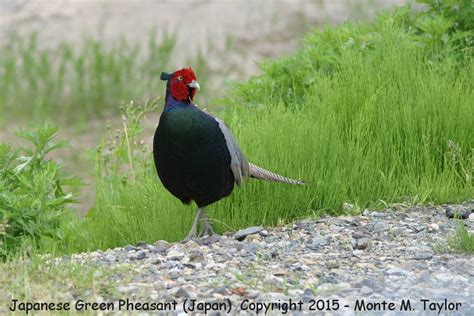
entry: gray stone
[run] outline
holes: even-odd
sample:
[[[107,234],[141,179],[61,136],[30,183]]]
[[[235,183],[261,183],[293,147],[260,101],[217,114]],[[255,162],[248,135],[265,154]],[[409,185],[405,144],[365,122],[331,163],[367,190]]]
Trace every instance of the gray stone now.
[[[327,246],[331,238],[330,236],[323,236],[321,237],[316,237],[312,239],[311,243],[307,244],[306,247],[312,250],[317,250],[321,247]]]
[[[390,275],[399,276],[405,276],[409,274],[408,271],[401,268],[395,267],[386,270],[386,274]]]
[[[334,260],[332,260],[327,262],[326,263],[326,267],[330,269],[334,269],[339,267],[340,266],[338,262]]]
[[[135,252],[132,252],[128,254],[128,258],[131,260],[141,260],[145,258],[146,256],[145,252],[143,251],[139,251]]]
[[[252,242],[250,243],[248,243],[243,246],[243,250],[248,253],[255,254],[256,254],[257,250],[257,244],[256,244]]]
[[[433,252],[421,252],[423,253],[418,253],[413,256],[413,259],[416,260],[429,260],[433,258]]]
[[[373,291],[372,289],[366,286],[363,286],[360,291],[361,294],[365,296],[366,296],[372,293]]]
[[[293,240],[288,244],[287,248],[288,252],[294,251],[295,250],[299,247],[301,243],[299,241]]]
[[[199,243],[203,245],[207,245],[207,246],[215,243],[220,241],[222,237],[216,234],[212,234],[214,235],[208,236],[205,238],[201,239]]]
[[[369,245],[369,239],[367,238],[360,238],[362,239],[358,239],[355,246],[353,247],[356,249],[364,250],[365,248],[366,250]]]
[[[138,243],[137,241],[136,247],[140,248],[144,248],[147,247],[148,244],[147,243],[143,241],[139,241]]]
[[[118,286],[117,289],[120,292],[125,293],[129,293],[134,292],[139,288],[135,285],[126,285],[124,286]]]
[[[165,269],[169,269],[174,267],[178,265],[178,262],[176,261],[166,261],[163,265],[163,266]]]
[[[258,227],[251,227],[237,231],[234,235],[233,238],[239,241],[243,241],[247,236],[261,232],[264,228],[260,226],[256,226]]]
[[[344,230],[345,228],[344,226],[336,225],[331,225],[330,228],[331,231],[338,233]]]
[[[169,247],[166,247],[162,245],[155,246],[153,245],[148,245],[148,248],[151,252],[156,253],[165,254]]]
[[[358,239],[368,236],[368,232],[364,229],[360,229],[356,231],[355,230],[352,234],[352,236],[354,239]]]
[[[446,212],[446,216],[449,218],[453,218],[466,219],[470,217],[471,212],[470,208],[468,208],[458,205],[454,205],[456,206],[446,206],[445,208]]]
[[[179,288],[172,291],[171,293],[174,297],[179,298],[197,299],[197,296],[194,292],[182,287],[179,287]]]
[[[373,231],[376,233],[379,233],[387,230],[388,228],[387,224],[385,222],[381,221],[378,221],[374,223],[372,227],[373,227]]]
[[[220,294],[224,296],[229,296],[231,293],[227,287],[220,287],[215,289],[214,288],[213,293],[215,293]]]

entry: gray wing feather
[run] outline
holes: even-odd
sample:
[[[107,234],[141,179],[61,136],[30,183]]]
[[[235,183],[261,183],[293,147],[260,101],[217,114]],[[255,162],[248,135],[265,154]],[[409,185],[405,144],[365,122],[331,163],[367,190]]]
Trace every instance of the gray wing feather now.
[[[214,118],[218,123],[222,133],[223,133],[231,158],[231,169],[234,176],[235,183],[240,186],[243,180],[250,176],[250,169],[249,164],[243,153],[232,134],[223,121],[218,118],[214,117]]]

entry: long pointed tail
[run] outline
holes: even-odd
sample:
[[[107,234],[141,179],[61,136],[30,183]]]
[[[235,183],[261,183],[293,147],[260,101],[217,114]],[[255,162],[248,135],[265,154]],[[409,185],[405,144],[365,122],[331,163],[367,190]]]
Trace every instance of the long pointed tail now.
[[[305,185],[305,182],[298,180],[287,178],[262,168],[251,163],[249,163],[250,175],[251,177],[264,180],[285,183],[290,184]]]

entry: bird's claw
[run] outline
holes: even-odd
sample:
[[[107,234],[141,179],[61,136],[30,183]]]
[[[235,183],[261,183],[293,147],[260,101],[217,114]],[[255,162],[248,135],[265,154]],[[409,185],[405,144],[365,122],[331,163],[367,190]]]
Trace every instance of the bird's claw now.
[[[203,229],[200,234],[199,237],[208,236],[216,235],[215,234],[214,230],[213,232],[212,226],[206,218],[203,223]]]
[[[199,238],[207,236],[212,236],[217,234],[212,230],[212,228],[208,229],[203,229],[198,236]]]

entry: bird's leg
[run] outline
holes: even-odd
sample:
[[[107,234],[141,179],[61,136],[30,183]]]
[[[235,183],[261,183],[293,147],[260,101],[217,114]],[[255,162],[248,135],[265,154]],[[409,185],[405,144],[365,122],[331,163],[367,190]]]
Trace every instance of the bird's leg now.
[[[201,216],[203,223],[203,230],[200,236],[211,236],[215,234],[209,221],[207,214],[203,211]]]
[[[193,224],[185,240],[183,241],[188,241],[197,236],[197,229],[199,222],[199,221],[202,216],[203,212],[203,208],[198,208],[198,210],[196,216],[195,216]]]

